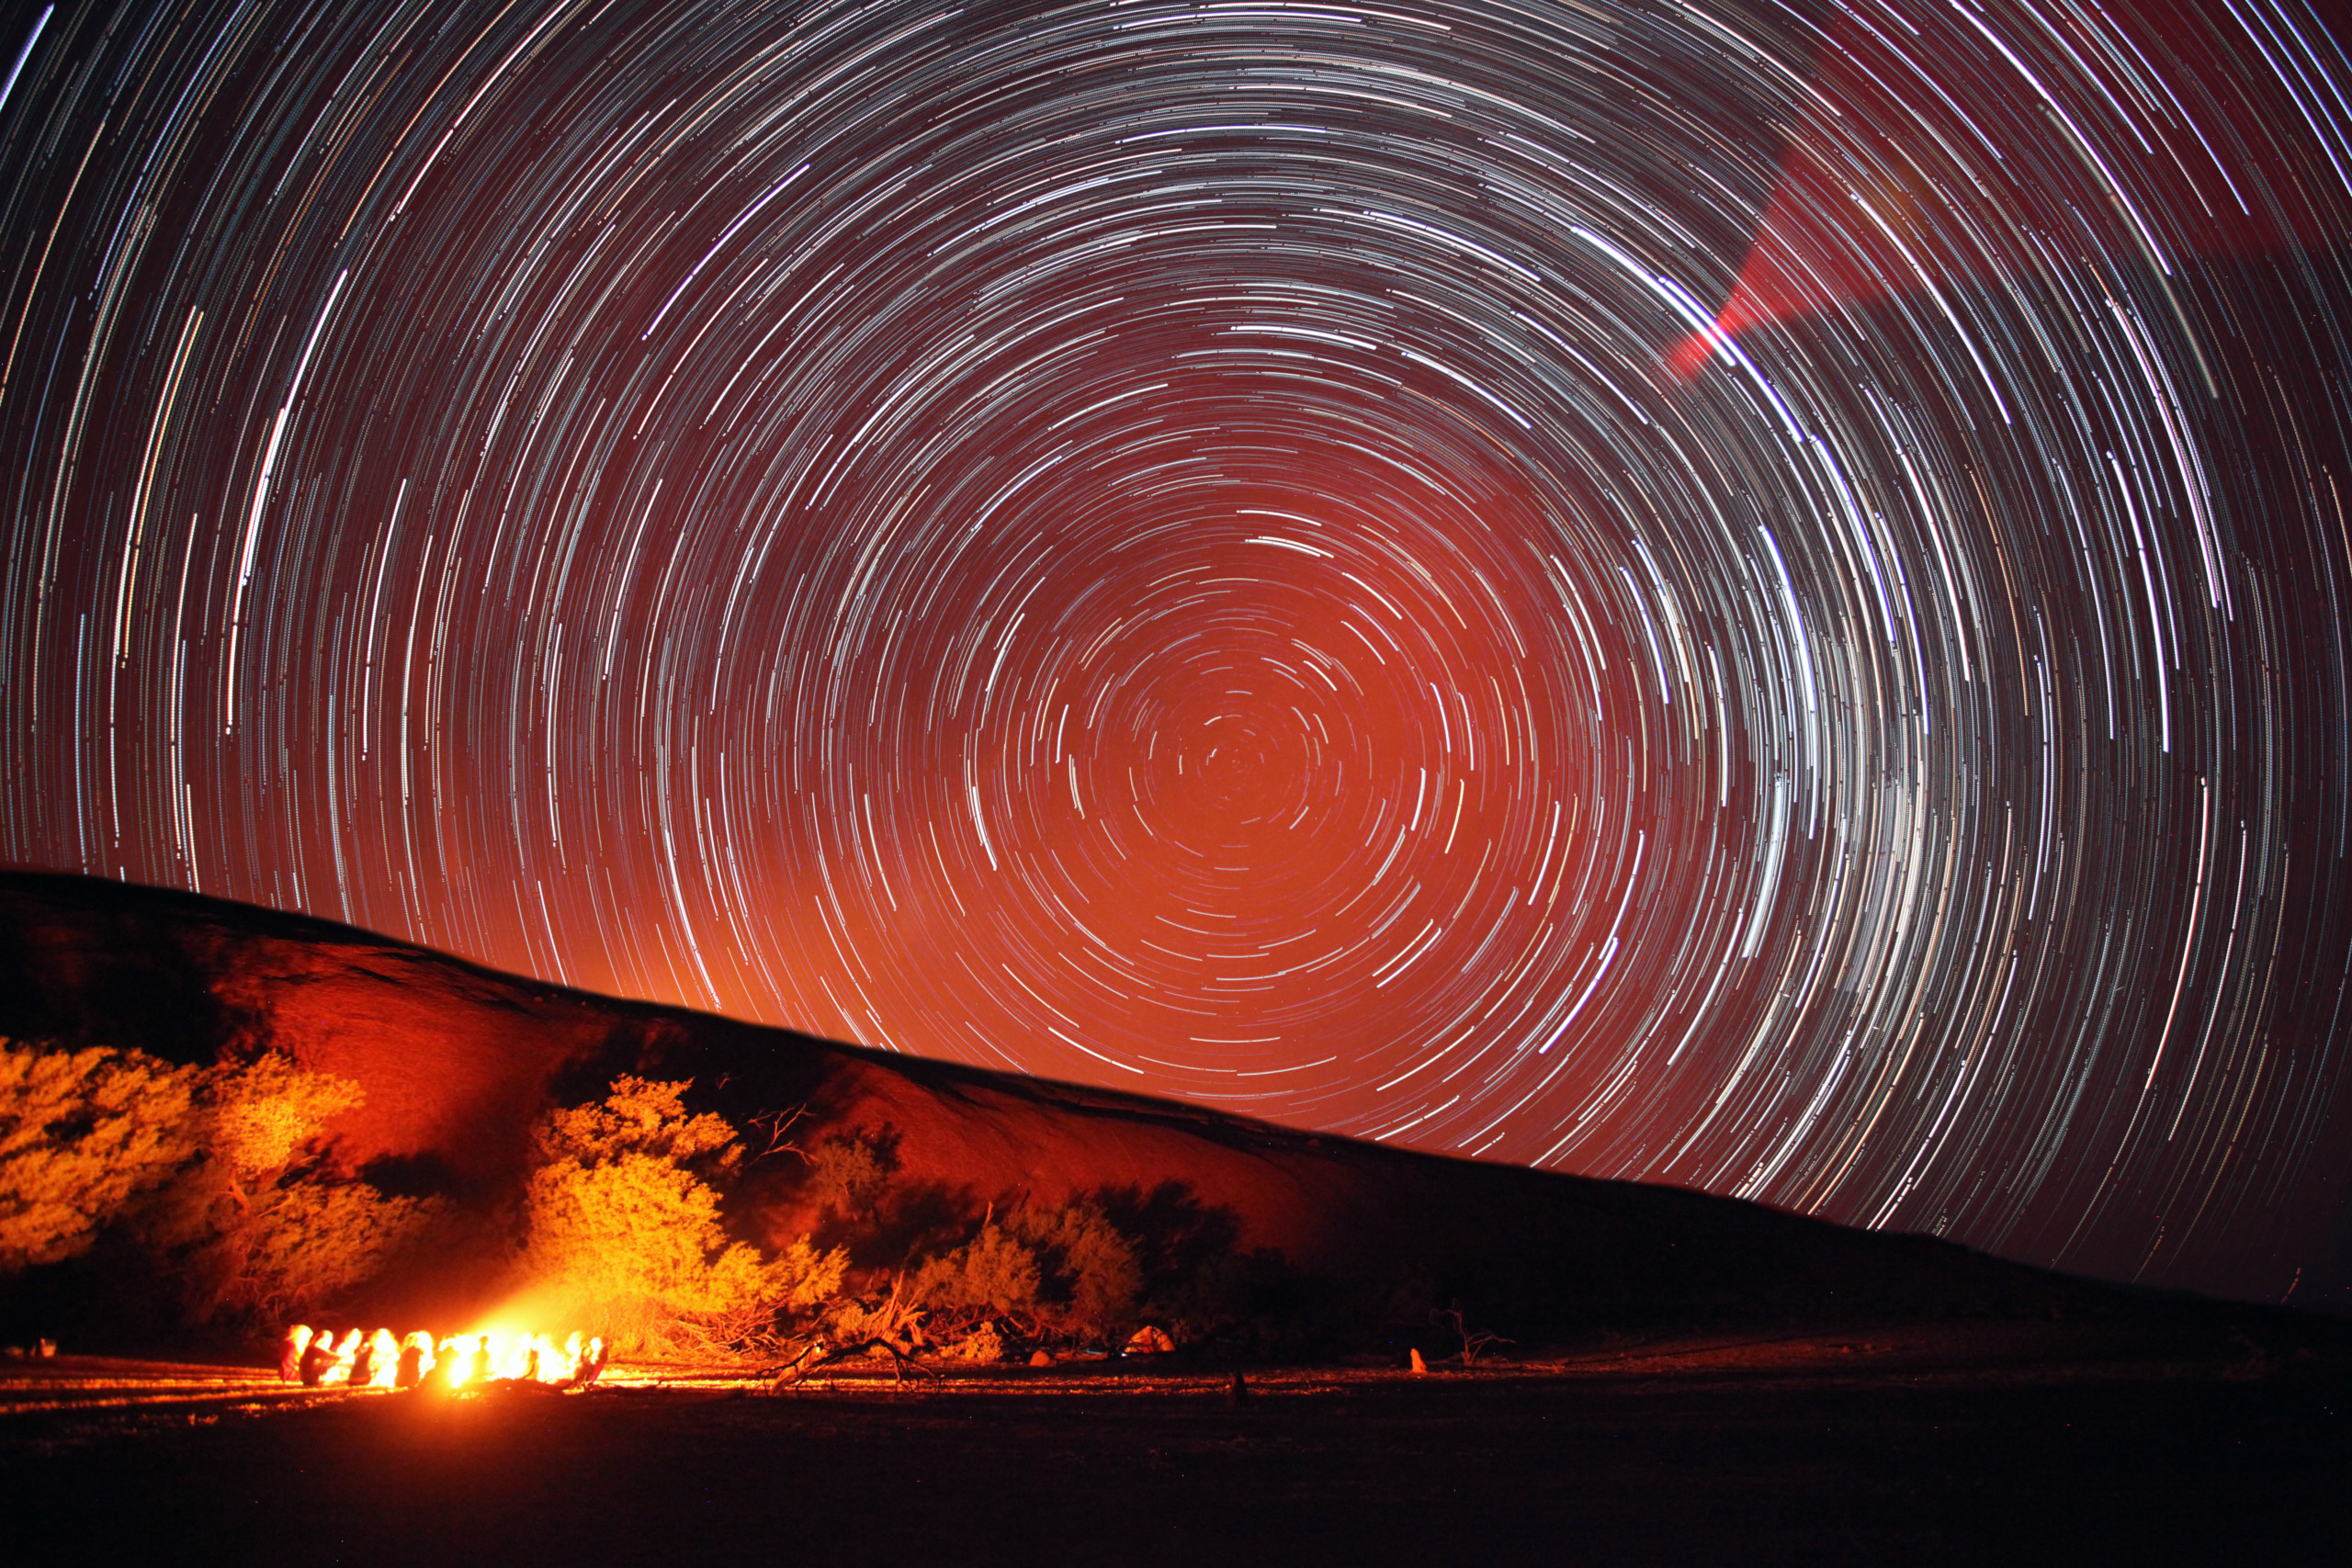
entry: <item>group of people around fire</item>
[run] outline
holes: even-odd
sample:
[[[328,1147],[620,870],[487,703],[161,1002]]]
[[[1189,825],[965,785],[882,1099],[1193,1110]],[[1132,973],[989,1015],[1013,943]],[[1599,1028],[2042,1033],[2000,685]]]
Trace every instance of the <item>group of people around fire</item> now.
[[[571,1334],[560,1348],[545,1335],[522,1336],[495,1344],[492,1334],[463,1335],[438,1339],[421,1330],[401,1338],[383,1327],[370,1333],[353,1327],[341,1336],[299,1324],[288,1328],[281,1340],[280,1379],[307,1387],[481,1388],[506,1382],[575,1388],[592,1385],[605,1370],[608,1350],[601,1337]]]

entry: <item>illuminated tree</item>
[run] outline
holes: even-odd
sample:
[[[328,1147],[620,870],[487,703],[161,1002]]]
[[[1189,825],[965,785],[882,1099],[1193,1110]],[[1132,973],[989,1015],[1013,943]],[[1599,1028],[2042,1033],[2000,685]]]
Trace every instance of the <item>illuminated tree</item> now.
[[[972,1240],[927,1259],[909,1273],[901,1294],[939,1319],[933,1332],[974,1329],[988,1320],[1003,1320],[1029,1334],[1115,1337],[1127,1324],[1140,1295],[1141,1273],[1134,1246],[1098,1204],[1078,1201],[1051,1210],[1019,1209],[999,1220],[991,1211]]]
[[[247,1063],[224,1065],[207,1073],[199,1096],[205,1124],[202,1134],[206,1145],[235,1182],[251,1185],[280,1176],[336,1115],[361,1103],[364,1090],[352,1080],[303,1069],[281,1053],[271,1052]]]
[[[193,1321],[304,1312],[339,1299],[378,1274],[446,1212],[438,1200],[389,1197],[331,1168],[322,1142],[326,1123],[362,1099],[356,1083],[304,1069],[280,1053],[207,1068],[175,1066],[135,1051],[97,1048],[74,1051],[9,1045],[0,1049],[0,1274],[65,1260],[88,1250],[111,1225],[146,1256]]]
[[[1036,1249],[989,1219],[971,1242],[924,1261],[909,1275],[903,1294],[940,1317],[940,1330],[967,1330],[989,1319],[1006,1318],[1034,1333],[1042,1276]]]
[[[298,1179],[275,1189],[248,1216],[213,1242],[228,1276],[211,1303],[213,1311],[244,1309],[263,1323],[305,1314],[346,1297],[429,1236],[446,1217],[448,1205],[440,1199],[387,1196],[365,1182]]]
[[[624,1075],[613,1080],[610,1096],[603,1101],[551,1111],[537,1128],[536,1140],[541,1160],[595,1166],[635,1155],[681,1164],[708,1156],[718,1168],[731,1168],[741,1157],[735,1130],[716,1113],[689,1114],[682,1100],[692,1080],[657,1081]]]
[[[207,1158],[192,1170],[185,1189],[152,1228],[161,1241],[177,1244],[184,1256],[179,1276],[187,1309],[197,1319],[242,1316],[266,1323],[333,1303],[382,1273],[447,1216],[448,1204],[438,1199],[389,1196],[333,1168],[324,1140],[329,1122],[364,1100],[363,1089],[353,1080],[309,1070],[272,1051],[250,1061],[222,1064],[201,1076],[194,1122]]]
[[[833,1199],[835,1212],[850,1221],[870,1216],[895,1168],[894,1141],[886,1134],[863,1129],[829,1135],[805,1156],[822,1190]]]
[[[88,1249],[101,1230],[134,1198],[161,1183],[189,1161],[197,1150],[190,1113],[197,1074],[135,1051],[93,1048],[71,1052],[0,1043],[0,1275],[65,1259]]]
[[[1141,1290],[1141,1274],[1133,1245],[1098,1204],[1076,1201],[1060,1208],[1041,1213],[1026,1211],[1013,1217],[1014,1231],[1038,1253],[1045,1266],[1049,1320],[1066,1331],[1122,1337]]]
[[[733,1129],[717,1114],[690,1115],[683,1103],[687,1082],[658,1082],[623,1076],[603,1103],[557,1111],[541,1122],[537,1140],[541,1161],[529,1181],[525,1267],[537,1290],[578,1322],[624,1348],[680,1345],[710,1348],[757,1340],[780,1317],[809,1310],[838,1292],[847,1258],[838,1249],[820,1254],[803,1238],[772,1258],[724,1235],[718,1192],[703,1177],[729,1172],[741,1161]]]

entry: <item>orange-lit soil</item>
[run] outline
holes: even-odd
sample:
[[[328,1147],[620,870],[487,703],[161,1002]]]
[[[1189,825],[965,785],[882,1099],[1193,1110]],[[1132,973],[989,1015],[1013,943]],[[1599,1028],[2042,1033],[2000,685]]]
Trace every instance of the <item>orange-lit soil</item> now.
[[[1839,1335],[1656,1345],[1414,1377],[1388,1368],[1245,1370],[1250,1397],[1235,1408],[1227,1368],[1155,1361],[1101,1371],[1005,1370],[902,1385],[863,1371],[776,1397],[714,1371],[615,1367],[608,1384],[579,1394],[288,1393],[271,1378],[215,1369],[76,1359],[0,1363],[0,1519],[18,1562],[1197,1563],[1866,1563],[2337,1562],[2352,1540],[2352,1360],[2336,1351],[2283,1355],[2210,1329],[1944,1325]]]

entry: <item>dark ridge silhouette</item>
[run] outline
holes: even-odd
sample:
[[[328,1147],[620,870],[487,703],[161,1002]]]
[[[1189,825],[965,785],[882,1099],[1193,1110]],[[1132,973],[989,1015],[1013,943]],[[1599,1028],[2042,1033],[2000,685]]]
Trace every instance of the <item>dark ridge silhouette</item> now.
[[[854,1262],[877,1269],[901,1264],[924,1239],[972,1234],[985,1213],[1091,1201],[1136,1237],[1148,1284],[1166,1294],[1223,1267],[1267,1348],[1333,1347],[1416,1326],[1426,1342],[1432,1311],[1458,1306],[1466,1325],[1535,1344],[1571,1344],[1609,1332],[1770,1326],[1950,1315],[2094,1316],[2165,1310],[2154,1297],[2007,1263],[1929,1237],[1862,1232],[1698,1192],[1446,1158],[1276,1126],[1178,1102],[915,1058],[526,980],[334,923],[175,892],[53,874],[0,873],[0,1032],[19,1040],[134,1047],[186,1064],[281,1052],[308,1068],[356,1080],[366,1098],[329,1125],[325,1158],[390,1193],[447,1195],[481,1217],[470,1242],[419,1277],[381,1282],[379,1299],[480,1304],[512,1235],[503,1228],[527,1173],[529,1127],[548,1108],[595,1100],[617,1073],[695,1081],[690,1100],[744,1127],[752,1156],[728,1196],[730,1228],[770,1246],[810,1232],[851,1244]],[[888,1166],[889,1203],[851,1224],[800,1152],[831,1138],[865,1138]]]

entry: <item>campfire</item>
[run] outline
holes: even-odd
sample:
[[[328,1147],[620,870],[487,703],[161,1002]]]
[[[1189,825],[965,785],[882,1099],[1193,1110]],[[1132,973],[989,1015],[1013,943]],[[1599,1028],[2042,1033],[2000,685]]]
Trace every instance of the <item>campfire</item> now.
[[[602,1338],[573,1332],[559,1346],[549,1335],[482,1330],[437,1338],[422,1329],[400,1337],[381,1326],[371,1333],[354,1327],[338,1334],[297,1324],[287,1329],[280,1341],[279,1374],[284,1381],[315,1388],[430,1389],[451,1393],[501,1385],[575,1388],[593,1384],[606,1365],[607,1350]]]

